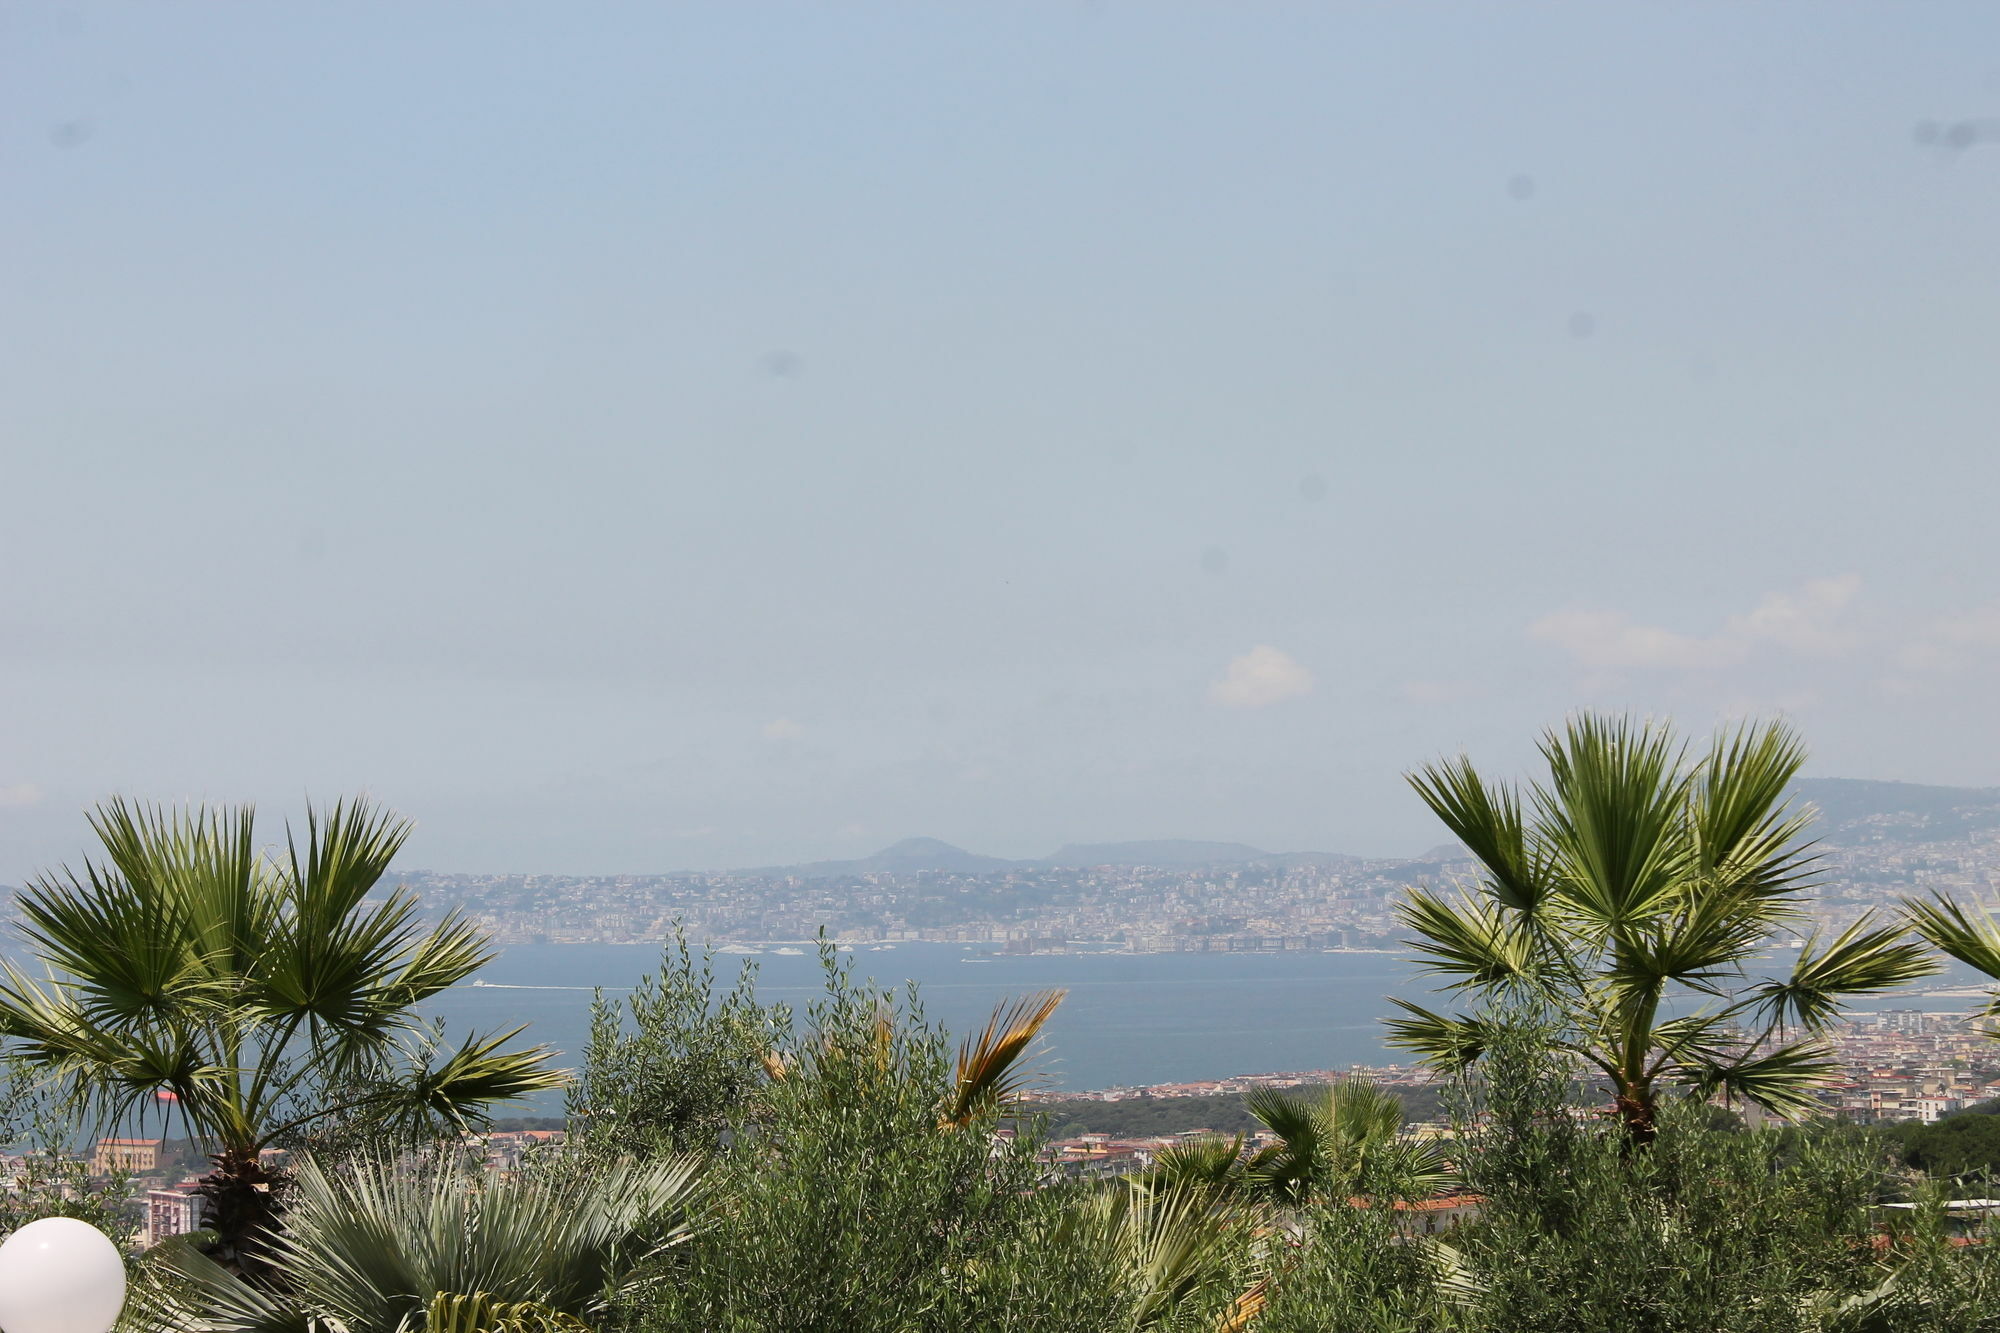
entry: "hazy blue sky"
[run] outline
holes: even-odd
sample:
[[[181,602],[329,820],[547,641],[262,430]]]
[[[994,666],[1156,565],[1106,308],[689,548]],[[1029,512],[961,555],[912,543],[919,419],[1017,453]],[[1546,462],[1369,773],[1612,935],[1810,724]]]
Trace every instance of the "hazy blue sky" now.
[[[84,806],[103,795],[258,800],[273,814],[364,787],[420,822],[408,863],[441,869],[650,870],[858,854],[912,833],[1023,856],[1069,841],[1174,835],[1392,854],[1438,841],[1398,772],[1461,745],[1502,769],[1523,763],[1535,731],[1581,705],[1670,713],[1690,725],[1783,709],[1808,731],[1818,774],[2000,784],[2000,585],[1994,519],[2000,468],[2000,141],[2000,27],[1993,5],[1149,5],[13,4],[0,6],[0,880],[79,853]]]

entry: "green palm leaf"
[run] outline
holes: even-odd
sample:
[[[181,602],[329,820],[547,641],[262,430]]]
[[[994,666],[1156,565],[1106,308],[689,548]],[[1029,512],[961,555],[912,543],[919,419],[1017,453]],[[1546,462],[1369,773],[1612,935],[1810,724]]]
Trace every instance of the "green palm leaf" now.
[[[2000,925],[1988,911],[1968,908],[1938,892],[1928,900],[1904,900],[1902,905],[1911,927],[1922,937],[1953,958],[1990,977],[2000,979]]]
[[[1493,900],[1462,897],[1452,900],[1421,888],[1412,889],[1396,912],[1401,923],[1417,935],[1406,943],[1417,953],[1420,963],[1430,970],[1454,978],[1456,987],[1492,988],[1527,979],[1535,967],[1535,940],[1520,916]]]
[[[1857,921],[1822,948],[1815,936],[1800,954],[1788,978],[1759,987],[1755,992],[1765,1016],[1776,1026],[1822,1027],[1837,1017],[1842,999],[1892,990],[1938,971],[1938,966],[1918,942],[1909,939],[1901,926],[1875,926],[1872,914]]]
[[[1463,1015],[1448,1017],[1391,995],[1388,1000],[1407,1012],[1411,1017],[1383,1020],[1389,1030],[1386,1045],[1416,1053],[1425,1065],[1441,1070],[1455,1072],[1464,1069],[1480,1059],[1492,1045],[1497,1034],[1487,1021]]]
[[[172,1247],[159,1257],[168,1282],[150,1286],[146,1306],[171,1314],[166,1326],[210,1329],[217,1333],[291,1333],[307,1327],[361,1329],[423,1328],[430,1313],[463,1320],[475,1309],[525,1320],[521,1329],[568,1328],[601,1312],[612,1295],[631,1284],[643,1260],[691,1235],[687,1218],[699,1191],[699,1164],[692,1158],[671,1158],[648,1164],[565,1162],[560,1170],[491,1175],[444,1156],[418,1164],[368,1157],[337,1171],[308,1160],[300,1169],[283,1234],[272,1242],[272,1262],[289,1276],[282,1293],[261,1292],[190,1247]]]
[[[1465,758],[1430,765],[1409,777],[1411,786],[1454,835],[1486,869],[1490,891],[1506,908],[1533,915],[1548,891],[1546,872],[1529,840],[1518,797],[1510,789],[1486,785]]]
[[[1765,1054],[1729,1060],[1702,1061],[1685,1068],[1695,1089],[1704,1096],[1748,1100],[1778,1115],[1799,1115],[1818,1108],[1818,1092],[1839,1072],[1840,1066],[1830,1049],[1818,1044],[1794,1044]]]

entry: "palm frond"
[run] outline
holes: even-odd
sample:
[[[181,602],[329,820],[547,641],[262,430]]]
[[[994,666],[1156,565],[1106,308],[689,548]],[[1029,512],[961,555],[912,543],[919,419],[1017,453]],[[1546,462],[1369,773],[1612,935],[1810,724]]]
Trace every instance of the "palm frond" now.
[[[1124,1327],[1138,1333],[1179,1327],[1196,1307],[1222,1301],[1234,1275],[1228,1239],[1237,1224],[1229,1210],[1215,1208],[1199,1192],[1152,1192],[1130,1180],[1083,1197],[1065,1212],[1058,1232],[1065,1244],[1098,1257],[1105,1266],[1104,1280],[1121,1292]]]
[[[1491,1045],[1496,1035],[1490,1024],[1482,1020],[1465,1016],[1448,1017],[1396,997],[1386,997],[1412,1017],[1383,1020],[1389,1031],[1384,1044],[1418,1054],[1425,1065],[1449,1072],[1460,1071],[1476,1062]]]
[[[307,1158],[290,1193],[286,1231],[273,1242],[272,1260],[289,1278],[282,1296],[262,1292],[187,1246],[166,1254],[166,1268],[185,1285],[163,1289],[155,1300],[176,1316],[164,1326],[217,1333],[300,1333],[308,1327],[388,1330],[426,1327],[435,1314],[450,1328],[476,1327],[483,1333],[540,1333],[572,1329],[601,1311],[609,1295],[631,1279],[641,1260],[689,1237],[688,1213],[699,1188],[699,1162],[685,1156],[647,1164],[565,1162],[561,1172],[488,1175],[449,1157],[415,1163],[370,1157],[333,1171]],[[493,1322],[463,1323],[478,1314]]]
[[[1760,1055],[1749,1055],[1738,1059],[1701,1061],[1683,1068],[1695,1090],[1704,1095],[1747,1100],[1777,1115],[1795,1116],[1816,1109],[1820,1104],[1815,1095],[1841,1068],[1830,1050],[1817,1044],[1798,1043]]]
[[[1397,909],[1397,918],[1417,936],[1406,941],[1423,969],[1454,978],[1453,988],[1495,988],[1527,979],[1534,969],[1534,939],[1522,917],[1492,900],[1463,897],[1449,899],[1423,888],[1413,888]]]
[[[1364,1078],[1336,1077],[1328,1086],[1326,1097],[1326,1122],[1336,1139],[1344,1143],[1360,1145],[1376,1145],[1394,1141],[1404,1122],[1404,1106],[1396,1094]]]
[[[963,1128],[984,1110],[1017,1101],[1032,1077],[1020,1063],[1036,1037],[1063,1000],[1067,992],[1053,989],[997,1006],[979,1035],[962,1043],[958,1054],[954,1090],[940,1118],[946,1127]]]
[[[1877,926],[1871,913],[1856,921],[1822,949],[1815,937],[1801,953],[1788,977],[1755,989],[1759,1006],[1772,1024],[1817,1029],[1836,1018],[1843,998],[1892,990],[1939,970],[1936,963],[1919,943],[1908,938],[1903,925]]]
[[[1818,859],[1800,839],[1812,818],[1810,809],[1788,810],[1784,793],[1805,762],[1805,747],[1795,732],[1781,721],[1763,725],[1746,724],[1717,734],[1694,787],[1691,814],[1699,870],[1716,883],[1766,898],[1795,892],[1810,883]]]
[[[420,1048],[409,1071],[385,1084],[381,1091],[385,1110],[390,1102],[399,1103],[413,1113],[424,1113],[462,1124],[478,1117],[492,1104],[519,1101],[540,1092],[566,1087],[569,1075],[548,1065],[552,1050],[546,1046],[500,1049],[526,1029],[517,1028],[487,1036],[469,1036],[443,1060],[432,1064],[432,1051]]]
[[[1540,747],[1551,772],[1551,786],[1536,789],[1537,826],[1560,877],[1560,891],[1565,903],[1588,919],[1614,930],[1667,909],[1682,884],[1692,851],[1685,818],[1689,782],[1683,749],[1666,728],[1583,714],[1570,720],[1562,734],[1547,733]]]
[[[1323,1108],[1274,1088],[1258,1087],[1244,1093],[1244,1108],[1278,1138],[1278,1142],[1258,1151],[1243,1168],[1244,1179],[1256,1196],[1290,1206],[1304,1202],[1329,1173],[1334,1131]]]
[[[307,1309],[250,1284],[198,1249],[194,1243],[203,1233],[173,1237],[152,1249],[135,1273],[122,1325],[171,1333],[320,1333]]]
[[[2000,979],[2000,925],[1989,911],[1978,908],[1970,909],[1941,893],[1934,893],[1930,900],[1905,899],[1902,903],[1906,916],[1916,933],[1950,956],[1989,977]]]
[[[1612,934],[1605,978],[1623,994],[1659,995],[1670,982],[1713,993],[1719,980],[1740,976],[1742,960],[1758,947],[1773,925],[1769,902],[1746,893],[1719,889],[1687,897],[1680,912],[1636,925]]]
[[[1485,869],[1489,891],[1508,909],[1532,915],[1539,908],[1548,888],[1543,868],[1527,835],[1519,798],[1511,788],[1486,784],[1464,755],[1456,759],[1430,765],[1405,778],[1420,797]]]
[[[362,798],[337,801],[329,810],[309,812],[305,854],[302,860],[297,840],[287,831],[289,863],[288,895],[292,912],[311,928],[330,933],[342,928],[378,883],[414,829],[409,821]]]
[[[1239,1134],[1231,1137],[1213,1136],[1184,1140],[1157,1153],[1150,1168],[1139,1179],[1150,1190],[1192,1190],[1219,1198],[1240,1183],[1243,1166],[1244,1135]]]
[[[1434,1197],[1459,1183],[1460,1175],[1449,1144],[1435,1137],[1395,1141],[1381,1146],[1370,1157],[1358,1182],[1367,1192],[1378,1197],[1424,1200]]]

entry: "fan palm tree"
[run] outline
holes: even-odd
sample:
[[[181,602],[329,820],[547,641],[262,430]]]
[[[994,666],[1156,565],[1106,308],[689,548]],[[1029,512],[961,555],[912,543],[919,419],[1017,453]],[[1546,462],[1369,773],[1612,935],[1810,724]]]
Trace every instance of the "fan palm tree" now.
[[[1340,1079],[1329,1085],[1323,1097],[1302,1097],[1274,1088],[1257,1088],[1245,1094],[1244,1105],[1279,1141],[1245,1157],[1244,1136],[1195,1138],[1161,1151],[1141,1181],[1155,1192],[1187,1192],[1223,1201],[1233,1198],[1291,1207],[1360,1194],[1380,1194],[1401,1198],[1428,1198],[1456,1179],[1444,1145],[1435,1139],[1402,1139],[1403,1107],[1397,1096],[1362,1079]]]
[[[1239,1133],[1233,1136],[1210,1135],[1185,1139],[1156,1153],[1150,1167],[1138,1178],[1145,1187],[1155,1193],[1190,1193],[1222,1201],[1244,1194],[1245,1136]]]
[[[310,815],[302,843],[288,835],[282,855],[258,850],[252,810],[161,810],[113,799],[91,817],[104,859],[32,881],[18,899],[26,936],[48,971],[37,980],[9,962],[0,969],[0,1035],[12,1039],[14,1051],[113,1124],[139,1119],[160,1105],[212,1158],[201,1188],[221,1259],[248,1270],[274,1221],[284,1178],[265,1167],[263,1150],[342,1125],[380,1132],[476,1122],[491,1104],[560,1085],[541,1048],[505,1048],[520,1029],[444,1047],[414,1007],[474,973],[492,956],[484,935],[454,915],[426,929],[407,889],[371,897],[410,829],[405,821],[358,800]]]
[[[1196,1191],[1160,1190],[1129,1178],[1083,1195],[1064,1211],[1056,1227],[1059,1242],[1095,1256],[1103,1268],[1103,1280],[1119,1295],[1120,1328],[1136,1332],[1200,1326],[1191,1321],[1205,1307],[1221,1311],[1208,1327],[1241,1329],[1262,1305],[1261,1282],[1230,1300],[1244,1276],[1247,1236],[1242,1219]]]
[[[1845,998],[1888,990],[1936,970],[1925,951],[1897,925],[1864,918],[1829,940],[1811,939],[1786,977],[1761,980],[1750,969],[1771,933],[1797,924],[1817,860],[1800,840],[1812,816],[1787,807],[1784,794],[1803,762],[1803,747],[1783,724],[1747,725],[1719,733],[1705,753],[1694,755],[1663,726],[1583,715],[1541,742],[1550,779],[1525,788],[1486,782],[1465,758],[1430,765],[1410,778],[1417,792],[1480,864],[1478,883],[1455,896],[1415,889],[1399,910],[1422,967],[1475,997],[1523,997],[1551,1012],[1556,1046],[1607,1079],[1630,1144],[1651,1142],[1659,1096],[1670,1088],[1749,1101],[1780,1114],[1805,1110],[1835,1065],[1817,1036]],[[1409,1016],[1391,1022],[1391,1041],[1440,1067],[1461,1068],[1479,1059],[1493,1034],[1488,1017],[1440,1014],[1399,1000]],[[1677,999],[1691,993],[1701,1006],[1676,1015]]]
[[[271,1255],[290,1278],[284,1292],[262,1291],[190,1247],[169,1248],[160,1257],[160,1280],[142,1284],[139,1306],[152,1325],[194,1333],[306,1333],[313,1328],[355,1330],[441,1329],[480,1333],[537,1333],[583,1329],[632,1278],[643,1260],[689,1237],[686,1209],[698,1189],[698,1160],[687,1155],[638,1164],[620,1160],[564,1161],[559,1168],[496,1176],[448,1156],[415,1162],[371,1155],[332,1171],[309,1160],[299,1169],[282,1234],[271,1241]]]
[[[1280,1140],[1256,1153],[1244,1167],[1245,1181],[1255,1195],[1282,1205],[1301,1205],[1312,1199],[1378,1193],[1407,1198],[1427,1198],[1444,1188],[1455,1176],[1443,1144],[1434,1139],[1405,1140],[1400,1137],[1404,1116],[1400,1098],[1362,1079],[1340,1079],[1330,1084],[1323,1099],[1306,1099],[1272,1088],[1256,1088],[1245,1095],[1245,1107]]]

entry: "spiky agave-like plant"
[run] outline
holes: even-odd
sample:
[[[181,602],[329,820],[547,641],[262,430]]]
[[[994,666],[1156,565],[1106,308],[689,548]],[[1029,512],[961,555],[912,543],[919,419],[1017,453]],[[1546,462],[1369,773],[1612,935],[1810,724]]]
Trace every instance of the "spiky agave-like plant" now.
[[[698,1191],[700,1162],[689,1155],[640,1164],[616,1160],[569,1159],[517,1174],[488,1173],[448,1154],[421,1163],[376,1156],[331,1169],[309,1160],[299,1170],[282,1235],[272,1242],[272,1262],[286,1275],[286,1289],[275,1293],[247,1283],[192,1247],[172,1247],[158,1258],[164,1279],[146,1288],[142,1308],[157,1324],[189,1333],[293,1333],[313,1326],[362,1332],[429,1327],[438,1318],[448,1327],[559,1329],[593,1317],[645,1258],[690,1236],[686,1214]]]

